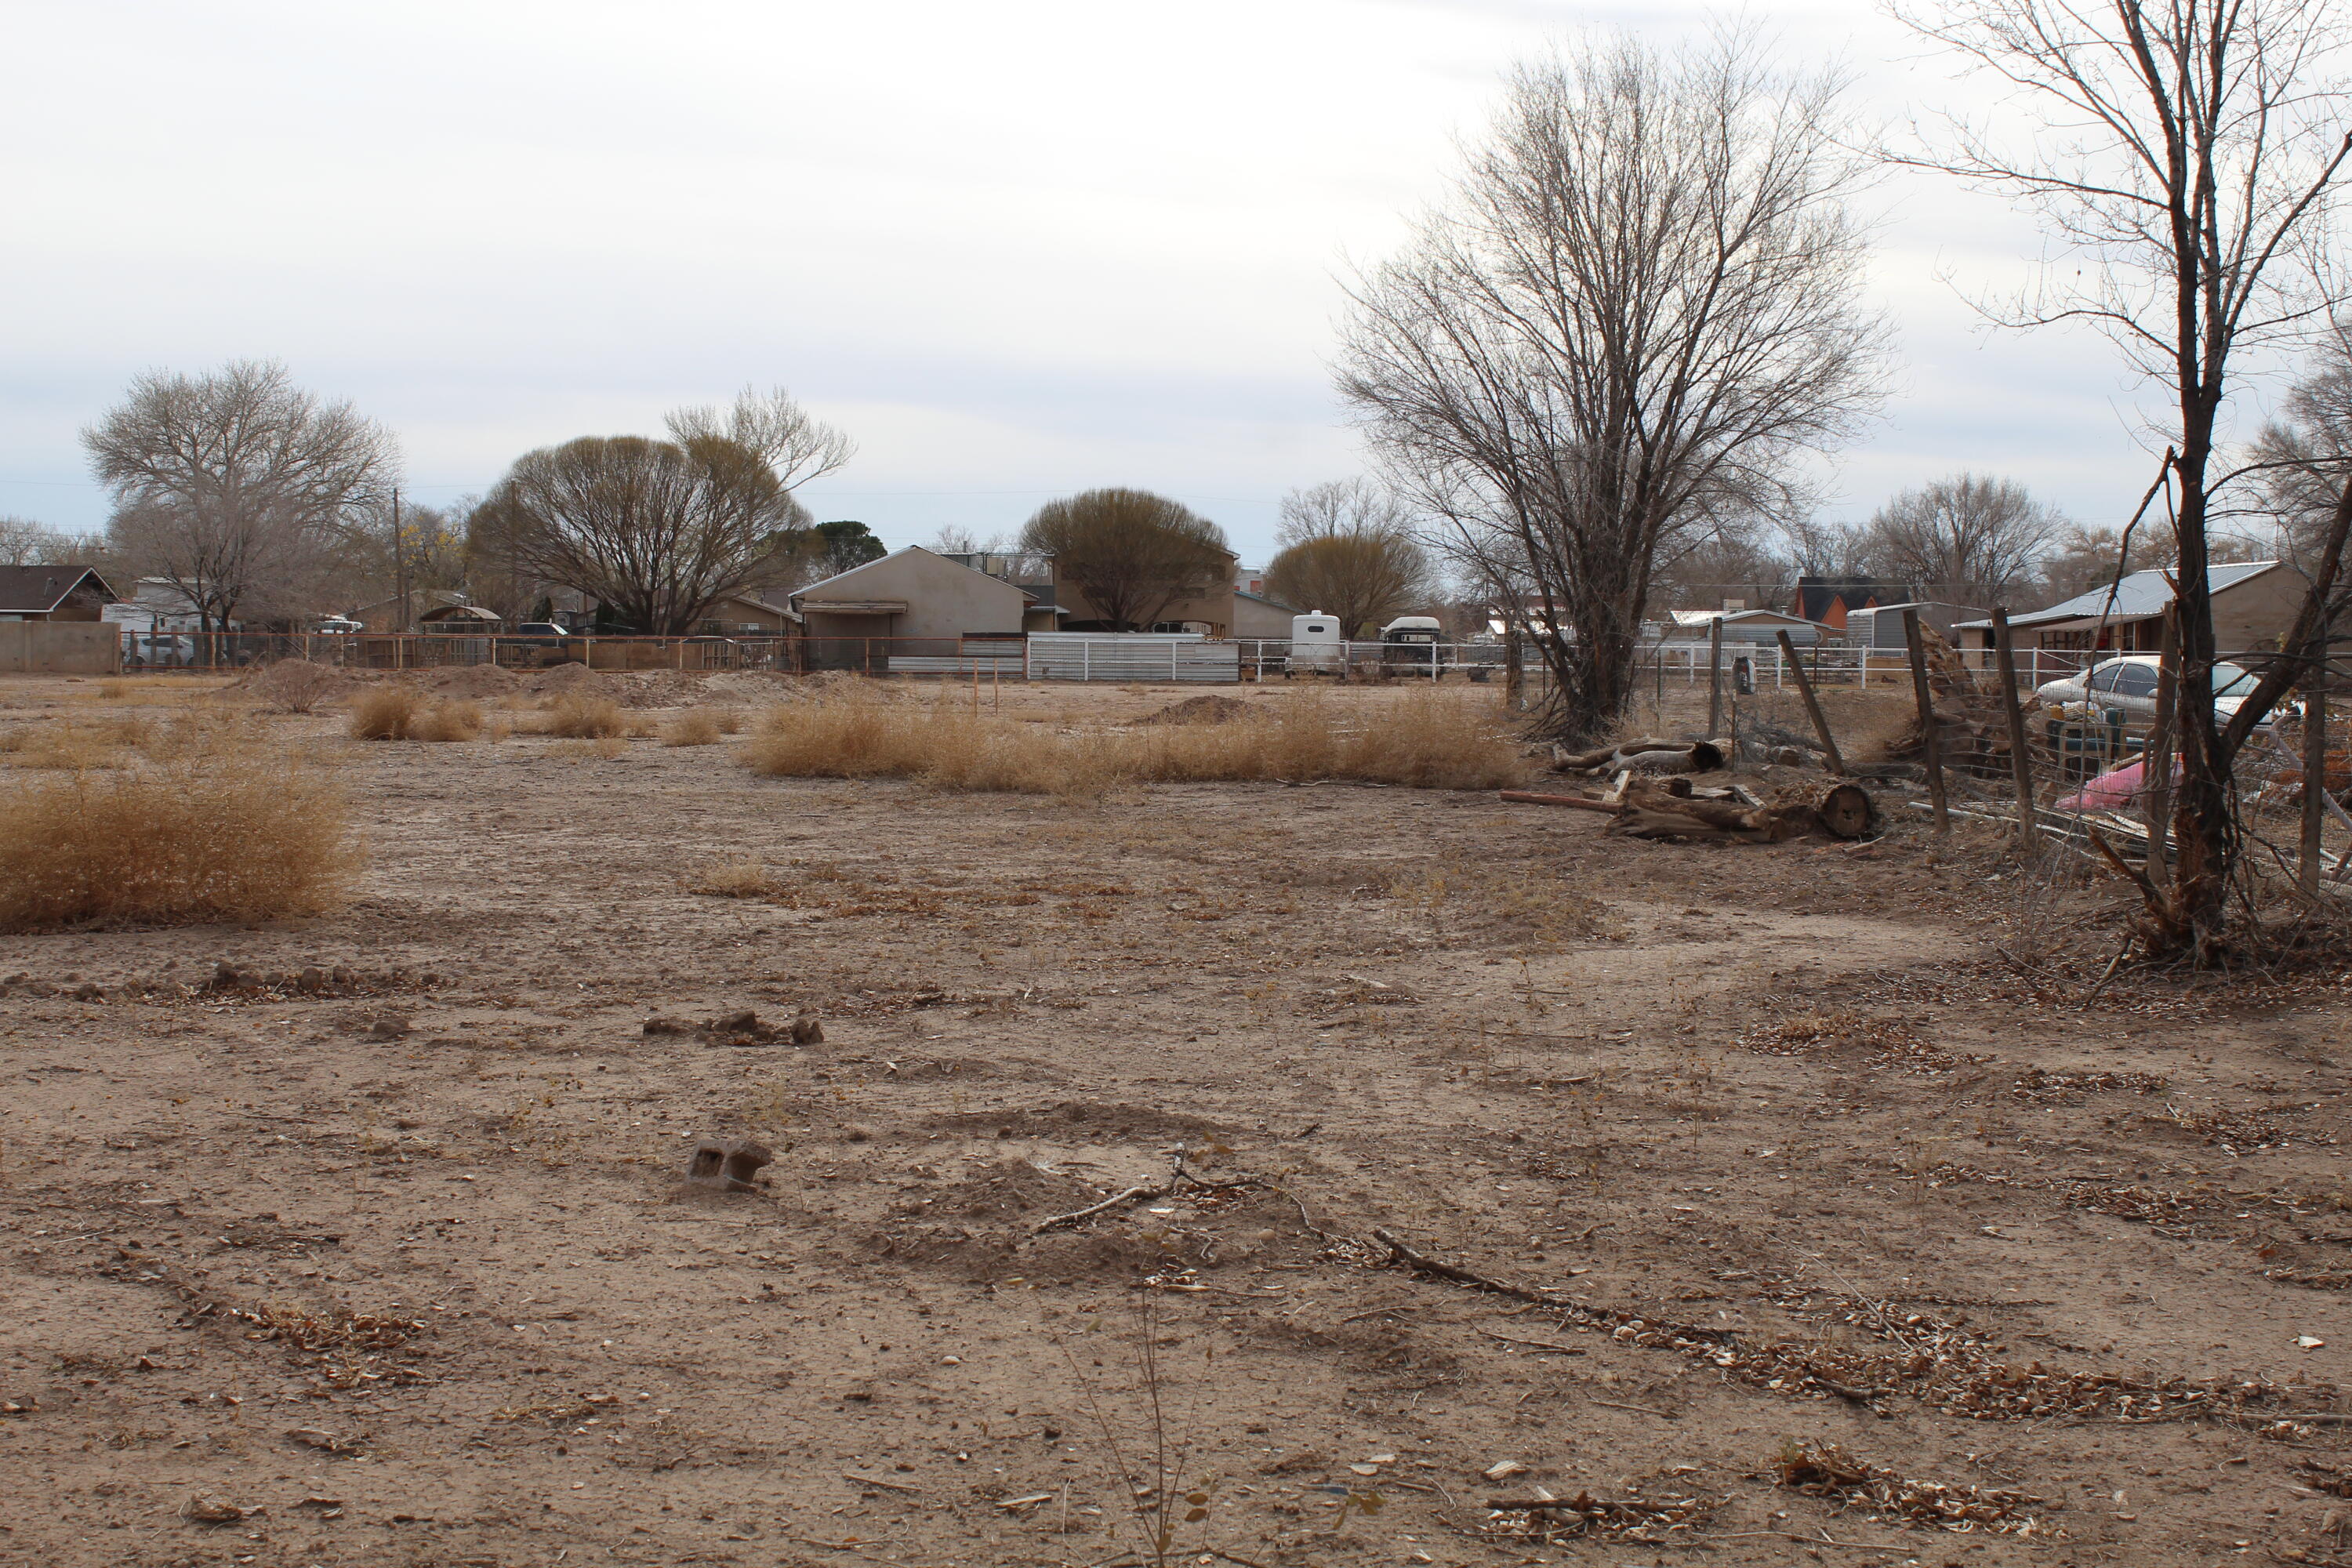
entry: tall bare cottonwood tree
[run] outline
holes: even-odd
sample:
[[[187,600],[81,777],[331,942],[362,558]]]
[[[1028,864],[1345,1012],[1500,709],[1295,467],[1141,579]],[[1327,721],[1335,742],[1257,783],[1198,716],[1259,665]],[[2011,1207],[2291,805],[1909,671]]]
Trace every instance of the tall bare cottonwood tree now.
[[[1076,586],[1113,632],[1148,628],[1171,604],[1215,586],[1233,563],[1222,529],[1171,499],[1138,489],[1106,487],[1047,503],[1024,526],[1020,548],[1052,558],[1055,575]]]
[[[2157,431],[2172,447],[2180,672],[2176,711],[2182,779],[2174,795],[2178,872],[2149,907],[2152,945],[2213,960],[2225,942],[2229,895],[2240,848],[2231,795],[2231,761],[2256,724],[2294,683],[2338,570],[2352,486],[2342,480],[2301,614],[2278,660],[2225,724],[2217,721],[2210,674],[2218,650],[2207,574],[2217,495],[2231,478],[2218,450],[2224,410],[2249,352],[2290,349],[2321,328],[2342,300],[2328,252],[2332,196],[2352,147],[2339,76],[2344,28],[2331,0],[1952,0],[1930,9],[1896,9],[1899,18],[2011,88],[2009,111],[1980,125],[1953,116],[1903,161],[1946,171],[2028,203],[2065,252],[2021,298],[1991,313],[2015,327],[2084,322],[2105,333],[2166,403]]]
[[[1359,278],[1339,358],[1339,385],[1391,472],[1422,510],[1444,521],[1470,577],[1505,587],[1550,669],[1555,695],[1544,726],[1561,740],[1584,739],[1615,721],[1633,694],[1634,650],[1661,550],[1741,518],[1794,511],[1800,464],[1849,437],[1875,402],[1885,329],[1860,300],[1866,236],[1843,204],[1861,171],[1837,145],[1837,79],[1776,71],[1751,34],[1725,33],[1700,46],[1658,50],[1627,36],[1596,37],[1513,74],[1503,107],[1449,201],[1423,218],[1404,253]]]
[[[1270,595],[1301,611],[1328,614],[1339,621],[1347,637],[1364,637],[1394,616],[1434,595],[1436,588],[1427,554],[1413,536],[1415,519],[1411,510],[1382,488],[1359,477],[1292,490],[1281,502],[1276,538],[1283,547],[1268,564],[1265,579]]]
[[[720,597],[791,570],[810,520],[788,486],[845,460],[846,442],[814,421],[779,416],[787,397],[746,393],[730,415],[688,410],[671,419],[672,442],[635,437],[587,437],[529,453],[517,461],[469,519],[469,550],[515,578],[567,586],[598,600],[628,626],[651,635],[688,635]],[[812,446],[822,466],[810,467]]]
[[[187,595],[205,631],[223,627],[247,600],[263,600],[278,614],[297,614],[317,606],[296,602],[319,580],[321,563],[338,553],[359,516],[375,504],[396,474],[397,448],[388,433],[345,403],[327,403],[294,385],[285,367],[275,362],[240,361],[197,377],[151,372],[134,380],[125,401],[81,435],[97,477],[115,498],[110,532],[120,550]]]

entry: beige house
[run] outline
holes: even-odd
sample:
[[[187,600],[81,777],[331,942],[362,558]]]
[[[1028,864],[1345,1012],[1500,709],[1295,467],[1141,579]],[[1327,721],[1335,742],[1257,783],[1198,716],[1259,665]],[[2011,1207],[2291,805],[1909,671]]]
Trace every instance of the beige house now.
[[[1252,591],[1235,588],[1229,637],[1244,640],[1287,640],[1292,636],[1292,620],[1299,612],[1293,607]]]
[[[771,603],[756,592],[746,589],[722,596],[705,612],[699,629],[702,635],[737,637],[773,637],[786,635],[798,630],[801,619],[786,605]]]
[[[914,639],[946,645],[940,651],[952,654],[963,637],[1014,637],[1024,631],[1031,599],[1019,586],[919,546],[909,546],[801,589],[791,595],[789,607],[803,620],[807,636],[813,639],[890,639],[898,645]]]
[[[2101,587],[2037,612],[2010,618],[2014,648],[2079,651],[2153,652],[2160,649],[2163,616],[2175,596],[2166,570],[2153,569],[2126,574],[2110,587]],[[2294,622],[2305,587],[2304,580],[2283,562],[2264,561],[2210,565],[2207,574],[2218,652],[2222,656],[2275,650]],[[1971,647],[1992,647],[1992,622],[1984,619],[1959,623],[1953,630]]]

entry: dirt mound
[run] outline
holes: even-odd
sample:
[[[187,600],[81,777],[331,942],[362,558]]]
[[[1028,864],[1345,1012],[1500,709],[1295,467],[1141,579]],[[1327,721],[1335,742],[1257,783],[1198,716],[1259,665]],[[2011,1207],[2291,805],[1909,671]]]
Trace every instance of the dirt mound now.
[[[776,671],[725,671],[708,677],[702,684],[705,695],[730,700],[770,701],[801,694],[803,679]]]
[[[505,667],[486,664],[452,667],[420,672],[415,684],[442,695],[467,700],[488,699],[510,694],[524,687],[523,678]]]
[[[646,671],[607,677],[610,697],[631,709],[655,709],[688,706],[701,700],[705,694],[705,678],[698,673],[680,671]]]
[[[1245,702],[1233,698],[1213,694],[1205,694],[1173,703],[1137,721],[1145,725],[1181,725],[1225,723],[1244,717],[1252,710]]]
[[[567,662],[534,674],[524,682],[524,688],[534,694],[559,695],[572,693],[611,695],[607,689],[610,683],[607,679],[580,663]]]
[[[981,1167],[951,1184],[913,1195],[897,1206],[897,1212],[907,1216],[942,1217],[1001,1221],[1036,1220],[1054,1214],[1069,1212],[1098,1201],[1102,1194],[1087,1184],[1065,1173],[1047,1171],[1026,1160],[1008,1159]]]

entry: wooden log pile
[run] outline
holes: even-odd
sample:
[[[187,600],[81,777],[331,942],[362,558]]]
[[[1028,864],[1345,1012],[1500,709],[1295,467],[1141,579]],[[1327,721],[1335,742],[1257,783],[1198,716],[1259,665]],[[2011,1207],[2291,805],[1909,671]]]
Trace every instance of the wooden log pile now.
[[[1552,795],[1518,791],[1501,791],[1504,801],[1588,810],[1612,816],[1613,830],[1632,837],[1657,839],[1717,839],[1769,844],[1815,833],[1843,840],[1865,837],[1878,822],[1875,804],[1864,789],[1847,783],[1782,789],[1769,802],[1737,785],[1706,790],[1693,785],[1687,776],[1649,777],[1622,772],[1611,792],[1603,795]]]
[[[1555,747],[1551,769],[1557,773],[1591,776],[1631,772],[1648,774],[1677,774],[1719,771],[1726,767],[1726,742],[1706,741],[1679,741],[1646,738],[1631,740],[1587,752],[1572,753]]]

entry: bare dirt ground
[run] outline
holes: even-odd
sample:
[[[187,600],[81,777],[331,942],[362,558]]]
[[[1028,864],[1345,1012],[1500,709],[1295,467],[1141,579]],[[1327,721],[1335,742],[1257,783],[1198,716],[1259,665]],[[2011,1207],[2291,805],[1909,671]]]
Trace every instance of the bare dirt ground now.
[[[352,745],[340,751],[370,860],[344,909],[261,929],[129,930],[1,937],[0,1562],[46,1564],[1102,1563],[1153,1555],[1136,1502],[1160,1439],[1184,1452],[1168,1489],[1169,1562],[1277,1563],[2186,1563],[2339,1561],[2352,1430],[2286,1417],[2347,1408],[2347,990],[2340,975],[2255,988],[2099,977],[2112,892],[2016,893],[1983,854],[1936,854],[1910,813],[1874,846],[1672,847],[1612,838],[1597,816],[1407,789],[1203,784],[1124,792],[1101,805],[751,775],[724,747],[618,749],[520,737],[499,743]],[[0,690],[0,725],[185,701],[190,689],[20,680]],[[701,1136],[760,1138],[776,1152],[755,1194],[687,1193],[678,1179]],[[645,1029],[747,1010],[777,1023],[813,1009],[825,1038],[807,1047]],[[1193,691],[1006,691],[1013,710],[1137,718]],[[1037,1234],[1040,1221],[1167,1178],[1181,1150],[1199,1181]],[[774,873],[769,898],[698,894],[706,868],[754,860]],[[1378,1233],[1518,1295],[1399,1264]],[[324,716],[276,720],[289,735],[331,737]]]

